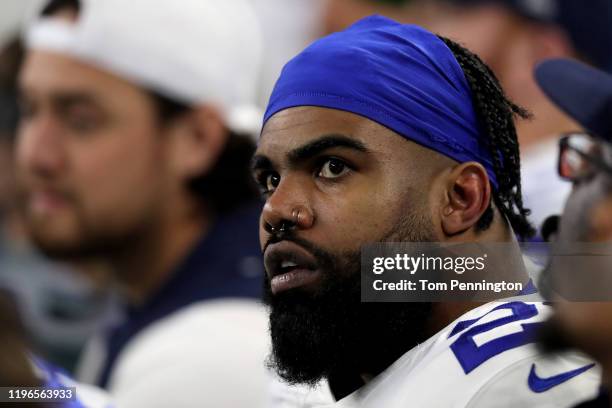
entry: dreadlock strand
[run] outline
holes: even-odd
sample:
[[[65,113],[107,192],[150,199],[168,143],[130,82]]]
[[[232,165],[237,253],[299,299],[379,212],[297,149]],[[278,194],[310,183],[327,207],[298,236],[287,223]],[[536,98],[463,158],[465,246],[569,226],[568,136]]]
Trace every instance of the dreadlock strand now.
[[[520,176],[520,153],[514,120],[516,116],[523,118],[529,118],[530,114],[524,109],[509,100],[506,96],[495,74],[479,57],[460,45],[444,37],[438,36],[453,53],[464,73],[472,93],[474,107],[482,130],[487,137],[486,144],[491,154],[493,165],[493,170],[497,179],[498,187],[494,192],[493,200],[501,213],[507,218],[515,232],[522,237],[529,237],[534,234],[534,230],[527,218],[531,212],[523,206]],[[487,228],[493,220],[493,211],[491,207],[483,215],[477,226],[482,230]]]

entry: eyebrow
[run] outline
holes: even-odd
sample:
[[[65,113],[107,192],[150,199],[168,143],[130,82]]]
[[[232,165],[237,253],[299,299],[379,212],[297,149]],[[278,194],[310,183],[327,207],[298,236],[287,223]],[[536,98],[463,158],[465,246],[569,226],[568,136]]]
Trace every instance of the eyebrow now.
[[[97,97],[90,92],[74,91],[62,91],[58,92],[52,92],[50,95],[51,102],[55,105],[63,107],[69,107],[82,104],[84,105],[99,106],[99,101]],[[27,88],[19,86],[17,94],[18,99],[22,100],[26,99],[30,93]]]
[[[340,134],[329,134],[331,135],[326,135],[295,149],[288,153],[289,162],[293,163],[305,160],[315,156],[325,150],[337,147],[342,147],[356,150],[365,153],[369,151],[362,142],[356,140]]]
[[[85,105],[98,106],[98,102],[97,98],[92,95],[88,93],[59,93],[52,96],[52,99],[55,104],[65,107],[69,107],[82,104]]]
[[[301,161],[307,160],[328,149],[338,147],[349,148],[364,153],[370,152],[362,142],[340,134],[330,134],[319,137],[315,140],[310,142],[291,151],[287,155],[289,163],[293,165]],[[254,156],[251,162],[252,171],[273,168],[272,163],[268,157],[259,154]]]
[[[251,171],[253,172],[257,171],[270,169],[273,167],[271,162],[266,156],[262,155],[255,155],[251,160]]]

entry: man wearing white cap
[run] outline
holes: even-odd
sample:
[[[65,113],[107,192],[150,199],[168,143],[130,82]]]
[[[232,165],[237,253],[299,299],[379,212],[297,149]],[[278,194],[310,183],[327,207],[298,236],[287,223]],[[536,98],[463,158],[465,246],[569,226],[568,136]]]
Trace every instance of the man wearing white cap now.
[[[52,0],[28,26],[26,37],[28,50],[20,78],[22,116],[17,143],[18,173],[23,190],[23,209],[36,245],[50,256],[62,259],[101,259],[113,268],[118,285],[128,300],[124,316],[89,344],[81,365],[80,378],[107,387],[122,407],[183,407],[187,406],[254,407],[262,405],[266,387],[263,361],[267,348],[266,319],[258,303],[261,285],[257,223],[260,207],[250,181],[248,167],[254,144],[246,134],[259,125],[259,116],[252,110],[260,53],[259,30],[247,0],[183,0],[176,2],[144,0]]]

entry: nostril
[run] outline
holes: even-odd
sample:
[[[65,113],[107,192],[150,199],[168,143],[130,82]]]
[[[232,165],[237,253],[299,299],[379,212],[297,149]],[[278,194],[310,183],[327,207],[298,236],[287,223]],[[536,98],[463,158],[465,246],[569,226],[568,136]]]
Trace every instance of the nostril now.
[[[284,233],[294,229],[296,226],[296,224],[294,222],[286,220],[284,220],[284,222],[283,220],[278,228],[277,227],[278,232]]]
[[[278,226],[274,226],[271,224],[267,222],[264,223],[264,228],[268,233],[273,234],[281,234],[286,233],[292,230],[296,227],[296,224],[292,222],[287,220],[284,220],[280,222]]]

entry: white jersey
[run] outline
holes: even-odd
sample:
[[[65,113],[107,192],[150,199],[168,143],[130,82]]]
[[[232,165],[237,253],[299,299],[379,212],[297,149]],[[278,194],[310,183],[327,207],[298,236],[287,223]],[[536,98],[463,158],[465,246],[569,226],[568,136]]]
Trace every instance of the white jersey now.
[[[527,302],[518,298],[504,302],[495,302],[473,309],[429,339],[406,353],[390,367],[365,386],[339,401],[334,403],[327,383],[311,390],[277,384],[273,387],[273,408],[333,407],[340,408],[364,407],[405,408],[409,407],[428,408],[461,408],[572,407],[578,403],[596,396],[600,382],[600,369],[590,361],[577,353],[550,358],[542,354],[532,342],[534,332],[551,311],[550,307],[540,302]]]

